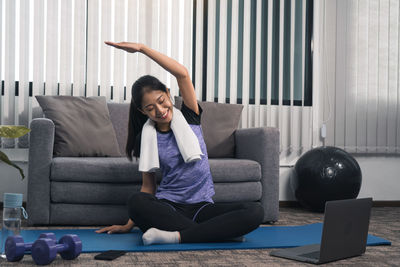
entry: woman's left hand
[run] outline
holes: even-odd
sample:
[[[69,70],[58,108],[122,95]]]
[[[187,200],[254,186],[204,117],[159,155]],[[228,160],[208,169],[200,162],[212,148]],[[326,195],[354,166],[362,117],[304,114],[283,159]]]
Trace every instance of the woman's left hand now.
[[[124,50],[130,53],[140,52],[140,51],[142,44],[137,43],[123,42],[116,43],[114,42],[105,41],[105,44],[112,46],[116,48]]]

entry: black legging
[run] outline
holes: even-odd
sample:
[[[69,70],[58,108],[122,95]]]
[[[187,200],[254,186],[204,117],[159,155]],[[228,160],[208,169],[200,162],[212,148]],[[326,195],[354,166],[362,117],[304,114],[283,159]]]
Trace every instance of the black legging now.
[[[129,216],[136,225],[144,232],[153,227],[161,230],[172,231],[180,231],[181,243],[219,242],[244,235],[256,229],[261,223],[263,219],[263,209],[259,203],[252,202],[246,203],[214,203],[204,202],[193,204],[181,204],[162,199],[160,200],[148,193],[139,192],[131,195],[127,204],[128,206]]]

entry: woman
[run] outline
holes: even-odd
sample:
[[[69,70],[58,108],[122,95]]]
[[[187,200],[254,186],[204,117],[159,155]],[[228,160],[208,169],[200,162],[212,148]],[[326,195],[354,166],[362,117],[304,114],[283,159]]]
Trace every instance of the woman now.
[[[124,225],[114,225],[97,230],[98,233],[118,233],[129,232],[136,224],[143,232],[143,241],[145,245],[167,243],[219,242],[228,240],[237,239],[257,228],[263,220],[263,209],[259,203],[214,203],[212,197],[215,193],[208,160],[207,152],[200,125],[202,110],[197,101],[194,88],[186,68],[175,60],[142,44],[122,42],[122,43],[105,42],[106,44],[131,53],[140,52],[152,59],[176,78],[183,101],[181,111],[184,119],[197,138],[203,155],[197,161],[185,162],[180,152],[174,133],[171,129],[171,122],[175,114],[172,101],[171,96],[165,85],[156,78],[148,75],[138,79],[132,87],[132,99],[130,107],[128,138],[126,149],[127,156],[132,162],[132,155],[140,158],[141,136],[144,124],[150,119],[153,123],[157,132],[157,140],[159,164],[163,175],[162,181],[157,189],[155,173],[148,171],[142,172],[142,186],[140,192],[131,194],[127,204],[130,220]]]

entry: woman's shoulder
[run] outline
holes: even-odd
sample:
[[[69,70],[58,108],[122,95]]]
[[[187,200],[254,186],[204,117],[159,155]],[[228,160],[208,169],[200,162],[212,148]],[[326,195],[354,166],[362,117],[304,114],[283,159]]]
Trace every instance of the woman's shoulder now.
[[[201,123],[201,115],[203,110],[199,104],[197,104],[199,109],[199,114],[196,114],[193,110],[186,106],[184,102],[182,102],[181,111],[183,115],[188,123],[189,124],[196,125],[200,125]]]

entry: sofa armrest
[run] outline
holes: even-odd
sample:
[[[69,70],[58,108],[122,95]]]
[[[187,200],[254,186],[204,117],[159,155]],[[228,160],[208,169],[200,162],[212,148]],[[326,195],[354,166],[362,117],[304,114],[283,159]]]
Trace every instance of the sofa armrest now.
[[[236,158],[253,160],[258,162],[261,166],[261,177],[262,191],[261,204],[264,209],[264,222],[274,222],[278,220],[279,214],[279,144],[280,146],[279,131],[277,128],[263,127],[258,128],[245,128],[236,130],[235,135],[235,143],[236,149],[235,154]]]
[[[29,153],[28,172],[28,186],[27,201],[28,223],[29,225],[38,224],[49,224],[50,206],[50,169],[53,156],[53,151],[55,127],[54,123],[50,119],[42,118],[32,119],[31,126]]]

